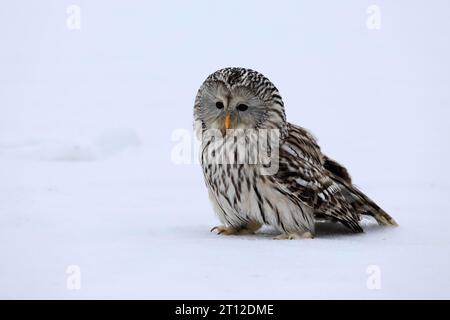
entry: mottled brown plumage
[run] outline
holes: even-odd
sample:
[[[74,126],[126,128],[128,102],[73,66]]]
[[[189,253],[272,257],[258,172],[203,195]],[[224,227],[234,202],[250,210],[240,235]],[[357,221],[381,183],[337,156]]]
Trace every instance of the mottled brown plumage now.
[[[194,107],[194,116],[199,125],[202,137],[201,160],[205,181],[213,207],[223,225],[212,229],[222,234],[246,234],[254,232],[263,224],[270,225],[278,229],[281,233],[278,239],[313,238],[315,231],[315,221],[324,219],[341,223],[355,232],[363,232],[359,223],[362,215],[372,216],[382,225],[396,225],[395,221],[384,211],[354,186],[346,168],[322,153],[315,138],[304,128],[288,123],[285,116],[283,102],[277,89],[269,80],[256,71],[240,68],[227,68],[218,71],[209,76],[199,90]],[[251,130],[262,132],[278,132],[277,141],[271,135],[263,136],[268,142],[267,153],[271,155],[270,163],[237,162],[222,162],[223,155],[237,160],[240,148],[252,148]],[[243,130],[243,141],[232,134]],[[226,147],[225,140],[232,141],[231,148]],[[268,174],[268,167],[277,169]],[[220,138],[211,132],[220,133]],[[227,139],[219,140],[224,134]]]

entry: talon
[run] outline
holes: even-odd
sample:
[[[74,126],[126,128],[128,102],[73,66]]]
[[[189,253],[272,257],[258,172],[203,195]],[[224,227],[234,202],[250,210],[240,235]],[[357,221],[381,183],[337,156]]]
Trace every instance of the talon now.
[[[216,226],[211,229],[211,232],[216,231],[218,235],[250,235],[255,233],[261,226],[261,224],[257,223],[249,223],[248,225],[241,227],[234,227],[220,226]]]

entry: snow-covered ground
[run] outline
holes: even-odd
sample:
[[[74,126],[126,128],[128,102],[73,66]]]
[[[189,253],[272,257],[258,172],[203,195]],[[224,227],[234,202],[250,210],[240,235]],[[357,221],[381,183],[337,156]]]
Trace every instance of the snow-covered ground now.
[[[0,298],[424,298],[450,298],[450,139],[450,3],[446,1],[288,1],[275,4],[271,1],[173,1],[161,2],[127,1],[8,1],[0,13]],[[319,225],[317,239],[301,241],[273,241],[270,229],[254,236],[236,237],[218,236],[208,231],[218,223],[211,209],[198,164],[177,164],[172,154],[177,130],[191,130],[193,101],[198,87],[208,74],[224,66],[245,66],[261,71],[276,84],[284,98],[288,120],[309,128],[318,138],[324,152],[348,166],[356,184],[398,220],[400,228],[380,228],[370,221],[365,222],[366,233],[353,235],[336,225]],[[72,30],[66,27],[67,7],[72,3],[81,7],[81,30]],[[366,25],[368,6],[375,4],[381,11],[381,30],[369,30]]]

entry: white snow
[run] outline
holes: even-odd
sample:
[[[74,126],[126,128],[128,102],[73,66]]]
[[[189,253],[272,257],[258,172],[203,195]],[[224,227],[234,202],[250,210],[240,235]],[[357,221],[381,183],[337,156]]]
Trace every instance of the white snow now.
[[[450,298],[450,176],[448,168],[450,161],[450,26],[448,1],[377,1],[382,14],[381,30],[366,29],[368,1],[349,1],[285,1],[274,6],[272,1],[221,2],[199,1],[143,2],[137,1],[7,2],[0,13],[0,262],[0,298],[287,298]],[[208,231],[218,223],[210,205],[198,164],[176,164],[171,158],[173,130],[192,128],[192,108],[197,89],[208,74],[224,66],[247,66],[265,73],[281,91],[289,121],[309,128],[318,138],[324,152],[348,166],[356,184],[399,222],[399,228],[382,228],[370,221],[364,222],[366,233],[354,236],[338,225],[319,225],[316,240],[274,241],[270,229],[254,236],[218,236]],[[66,6],[77,3],[81,9],[81,31],[66,28]],[[81,289],[69,291],[67,269],[74,264],[81,272]]]

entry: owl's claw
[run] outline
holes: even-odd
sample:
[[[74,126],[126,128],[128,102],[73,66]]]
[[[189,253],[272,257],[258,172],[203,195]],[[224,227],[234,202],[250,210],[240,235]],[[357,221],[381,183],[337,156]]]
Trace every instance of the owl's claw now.
[[[211,229],[211,232],[216,231],[218,235],[222,234],[227,235],[231,235],[239,233],[237,232],[239,231],[231,227],[220,226],[216,226]]]
[[[302,233],[284,233],[277,236],[272,239],[276,240],[290,240],[307,239],[311,239],[314,237],[312,233],[310,231],[306,231]]]
[[[218,235],[245,235],[254,234],[255,232],[255,230],[247,228],[241,228],[239,229],[231,227],[221,226],[215,226],[209,231],[211,232],[216,231]]]

